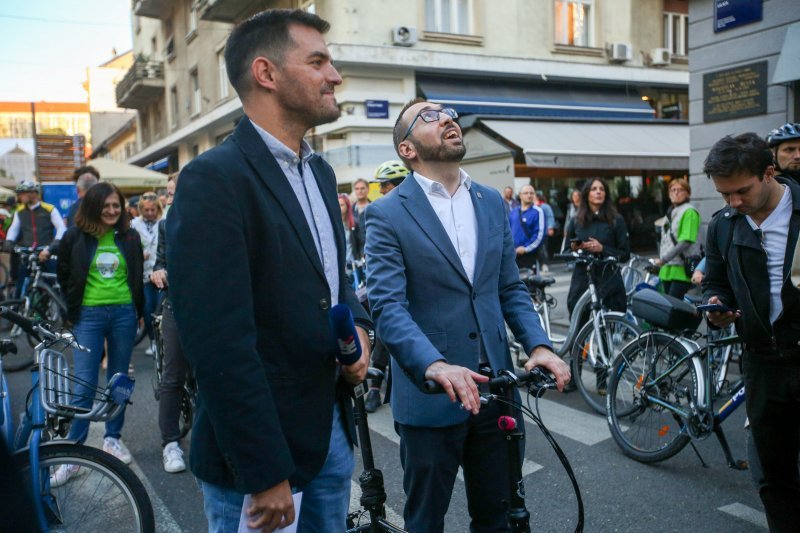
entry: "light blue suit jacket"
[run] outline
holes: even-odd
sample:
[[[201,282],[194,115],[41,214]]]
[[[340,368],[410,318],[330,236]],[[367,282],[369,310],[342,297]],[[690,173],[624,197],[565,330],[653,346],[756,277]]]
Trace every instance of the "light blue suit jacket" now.
[[[463,422],[470,415],[445,395],[425,395],[419,388],[429,365],[439,360],[477,370],[481,349],[494,370],[513,368],[509,351],[504,319],[528,353],[538,345],[552,346],[541,327],[526,288],[520,280],[508,221],[500,194],[495,190],[472,182],[470,194],[475,211],[478,235],[474,283],[470,283],[455,249],[423,190],[412,175],[387,196],[371,204],[366,211],[366,244],[368,296],[379,336],[392,354],[392,379],[391,402],[395,420],[403,424],[421,427],[445,427]]]

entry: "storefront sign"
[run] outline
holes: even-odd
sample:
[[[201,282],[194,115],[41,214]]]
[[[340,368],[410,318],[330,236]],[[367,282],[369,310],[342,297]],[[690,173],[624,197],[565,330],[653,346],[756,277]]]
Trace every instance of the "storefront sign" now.
[[[767,112],[767,62],[763,61],[739,67],[705,74],[703,78],[703,118],[705,123],[727,120],[748,116],[764,114]]]
[[[365,100],[366,110],[366,118],[389,118],[389,102],[385,100]]]
[[[763,14],[763,0],[715,0],[714,19],[714,29],[715,33],[727,30],[754,22],[762,20]]]

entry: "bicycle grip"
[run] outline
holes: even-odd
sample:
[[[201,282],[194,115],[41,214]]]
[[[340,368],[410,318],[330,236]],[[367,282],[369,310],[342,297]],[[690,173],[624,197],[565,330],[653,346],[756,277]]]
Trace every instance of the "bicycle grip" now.
[[[437,382],[433,380],[427,380],[423,382],[421,389],[424,393],[429,394],[436,394],[445,392],[444,388]]]
[[[21,327],[25,332],[38,337],[37,333],[34,330],[34,322],[27,318],[4,306],[0,306],[0,316],[1,316],[7,319],[11,322]]]

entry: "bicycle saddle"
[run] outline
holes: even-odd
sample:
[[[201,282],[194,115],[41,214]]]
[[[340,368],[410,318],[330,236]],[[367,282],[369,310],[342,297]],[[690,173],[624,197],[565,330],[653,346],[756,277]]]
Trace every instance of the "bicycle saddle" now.
[[[541,289],[554,284],[556,280],[552,277],[548,277],[532,274],[521,278],[528,288],[537,288]]]

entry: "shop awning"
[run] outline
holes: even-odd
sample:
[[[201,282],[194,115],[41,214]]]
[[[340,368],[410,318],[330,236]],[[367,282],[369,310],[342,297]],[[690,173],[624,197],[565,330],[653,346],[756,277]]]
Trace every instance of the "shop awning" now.
[[[97,158],[88,162],[97,169],[101,177],[101,181],[106,181],[114,184],[124,191],[132,189],[154,189],[166,186],[168,177],[167,175],[130,164],[115,161],[105,158]]]
[[[509,116],[572,118],[595,119],[650,120],[655,117],[654,111],[648,103],[642,100],[638,92],[619,87],[597,86],[579,86],[561,82],[539,83],[505,80],[473,80],[417,75],[417,83],[419,90],[428,100],[455,108],[462,115],[471,114]]]
[[[772,84],[780,84],[800,80],[800,23],[794,23],[788,27],[783,44],[775,69],[772,80]]]
[[[689,126],[684,124],[653,124],[556,122],[513,120],[492,120],[484,119],[479,122],[496,135],[521,149],[529,166],[539,168],[588,169],[626,169],[687,171],[689,167]]]

